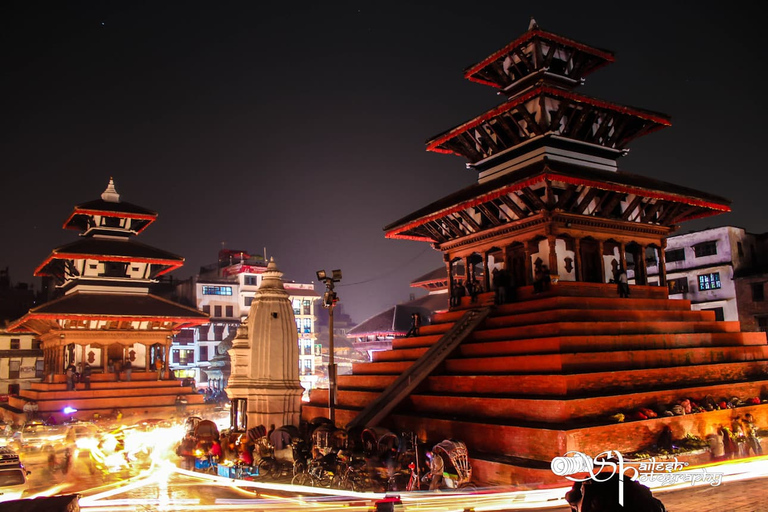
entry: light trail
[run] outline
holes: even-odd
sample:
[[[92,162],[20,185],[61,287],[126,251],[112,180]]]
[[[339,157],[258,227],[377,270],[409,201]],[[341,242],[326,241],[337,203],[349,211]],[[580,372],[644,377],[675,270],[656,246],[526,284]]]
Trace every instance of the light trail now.
[[[185,470],[176,466],[173,448],[184,433],[183,427],[148,430],[124,429],[110,433],[117,441],[113,444],[109,441],[97,444],[89,443],[94,459],[112,471],[125,468],[132,457],[143,454],[150,463],[150,468],[126,481],[81,491],[80,507],[90,512],[134,510],[140,509],[169,511],[226,510],[289,510],[310,509],[314,512],[322,512],[343,509],[348,512],[368,511],[375,501],[397,494],[406,509],[424,512],[461,512],[468,508],[481,512],[500,510],[523,510],[567,507],[564,497],[571,483],[564,480],[564,487],[530,490],[497,487],[476,490],[470,493],[457,490],[382,493],[362,492],[235,479]],[[711,474],[721,474],[723,483],[768,476],[768,455],[735,461],[727,461],[693,466],[671,474],[680,475],[705,471]],[[228,488],[244,497],[240,499],[216,499],[215,504],[201,503],[200,499],[171,497],[170,487],[178,488],[188,484],[171,484],[170,479],[175,475],[196,479],[200,484],[189,484],[195,487],[208,485]],[[649,481],[643,483],[652,489],[654,494],[711,484],[707,482],[686,482],[664,483]],[[120,495],[151,486],[157,487],[157,494],[150,498],[131,498]],[[56,486],[38,494],[48,496],[55,494],[65,487]]]

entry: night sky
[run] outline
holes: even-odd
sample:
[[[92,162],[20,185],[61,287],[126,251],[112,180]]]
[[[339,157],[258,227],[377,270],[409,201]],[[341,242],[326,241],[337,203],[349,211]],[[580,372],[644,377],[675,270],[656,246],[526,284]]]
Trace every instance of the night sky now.
[[[302,282],[315,281],[315,270],[341,268],[344,276],[336,292],[356,323],[409,297],[409,281],[443,264],[440,254],[424,243],[385,239],[382,227],[477,180],[460,157],[425,152],[424,141],[500,103],[494,89],[464,80],[462,71],[524,33],[532,15],[542,28],[615,53],[616,62],[587,77],[583,94],[671,115],[673,126],[635,141],[619,165],[625,170],[731,198],[734,213],[690,223],[687,230],[730,224],[755,232],[768,231],[765,216],[767,111],[764,88],[764,25],[759,3],[671,2],[513,2],[500,2],[155,2],[4,2],[0,3],[1,103],[0,169],[2,177],[0,268],[9,266],[13,282],[36,282],[31,273],[54,247],[76,240],[77,232],[60,229],[74,205],[98,198],[112,175],[123,200],[160,212],[159,218],[138,240],[186,257],[186,265],[173,275],[183,279],[217,258],[219,248],[242,249],[274,257],[286,278]]]

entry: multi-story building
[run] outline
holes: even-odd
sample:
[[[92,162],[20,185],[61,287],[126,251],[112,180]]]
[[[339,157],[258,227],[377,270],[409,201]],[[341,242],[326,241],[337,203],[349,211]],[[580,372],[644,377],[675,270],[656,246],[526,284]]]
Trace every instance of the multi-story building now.
[[[737,294],[735,276],[755,267],[757,262],[756,237],[741,228],[730,226],[725,226],[668,237],[664,256],[667,283],[670,298],[690,300],[692,310],[713,310],[717,320],[734,321],[740,320],[739,311],[744,304],[737,300]],[[646,259],[649,284],[658,284],[660,259],[657,252],[646,252]],[[633,276],[630,269],[630,283]]]
[[[222,250],[219,254],[218,263],[201,268],[199,275],[177,285],[176,293],[210,316],[211,322],[193,329],[184,330],[175,337],[171,352],[176,376],[194,378],[200,386],[221,389],[225,388],[229,370],[211,364],[220,344],[232,342],[238,327],[247,316],[267,265],[264,259],[239,250]],[[292,303],[299,337],[300,375],[303,387],[310,389],[316,385],[317,379],[315,361],[316,339],[316,302],[319,297],[312,284],[285,281],[284,285]]]
[[[31,332],[20,332],[10,333],[4,330],[4,326],[9,322],[25,314],[29,309],[35,305],[39,297],[27,283],[19,283],[12,285],[8,268],[0,269],[0,396],[4,402],[8,394],[17,394],[22,389],[29,389],[31,383],[43,379],[43,353],[40,347],[40,340]]]
[[[40,347],[40,342],[32,332],[20,332],[10,333],[0,330],[0,395],[18,394],[21,389],[29,389],[32,382],[39,382],[43,376],[43,353]]]

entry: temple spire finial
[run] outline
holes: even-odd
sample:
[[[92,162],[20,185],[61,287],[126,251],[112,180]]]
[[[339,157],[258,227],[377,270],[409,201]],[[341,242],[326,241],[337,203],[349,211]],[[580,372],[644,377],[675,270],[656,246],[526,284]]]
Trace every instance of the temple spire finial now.
[[[533,16],[531,16],[528,28],[529,32],[531,30],[537,29],[538,27],[538,25],[536,21]]]
[[[114,182],[112,177],[110,177],[108,185],[104,192],[101,195],[101,199],[107,202],[120,203],[120,195],[117,193]]]

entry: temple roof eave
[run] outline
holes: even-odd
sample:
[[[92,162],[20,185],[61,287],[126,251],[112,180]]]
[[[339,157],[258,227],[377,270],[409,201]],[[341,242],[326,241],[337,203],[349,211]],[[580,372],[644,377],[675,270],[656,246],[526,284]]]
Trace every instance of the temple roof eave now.
[[[486,123],[495,122],[512,113],[519,111],[530,120],[533,115],[524,108],[526,103],[539,98],[549,97],[561,102],[562,106],[586,105],[590,108],[635,120],[636,126],[630,130],[624,129],[616,133],[617,140],[613,142],[621,148],[632,139],[671,125],[671,119],[665,114],[648,110],[614,103],[545,85],[538,85],[467,121],[445,131],[426,141],[427,150],[440,153],[453,154],[467,158],[473,163],[490,155],[475,155],[462,153],[449,146],[461,136],[472,130],[480,127]],[[530,123],[529,129],[538,134],[552,131],[553,127],[540,125],[541,119]],[[501,139],[497,138],[494,144],[499,145],[504,149]],[[519,142],[512,142],[512,147]]]
[[[74,292],[34,308],[25,315],[9,325],[8,330],[16,330],[23,327],[33,320],[47,321],[64,320],[146,321],[173,322],[173,330],[209,323],[211,317],[201,311],[149,294],[136,296],[119,294]]]
[[[172,322],[172,326],[162,331],[175,331],[185,328],[190,328],[209,323],[208,319],[197,318],[161,317],[135,317],[124,315],[105,316],[101,315],[61,315],[28,313],[8,326],[8,332],[31,332],[41,335],[54,330],[69,331],[59,323],[59,320],[69,320],[135,322]],[[89,331],[74,328],[73,332]],[[150,328],[147,332],[154,330]],[[137,332],[132,330],[129,332]]]
[[[537,37],[543,39],[570,47],[594,57],[597,62],[581,74],[584,76],[615,60],[613,52],[588,45],[535,27],[479,62],[466,68],[463,75],[468,80],[498,88],[498,84],[485,80],[477,75],[484,69],[517,49],[521,48]]]
[[[50,264],[57,260],[97,259],[103,261],[147,263],[163,267],[154,276],[165,274],[184,265],[184,258],[173,253],[159,249],[131,240],[121,240],[84,238],[54,249],[51,253],[34,271],[34,276],[55,275],[55,269],[51,268]]]
[[[423,232],[417,232],[413,230],[428,223],[498,200],[502,196],[549,182],[562,182],[574,187],[589,187],[624,194],[631,194],[644,198],[649,202],[662,200],[667,202],[686,205],[688,209],[683,217],[676,218],[676,222],[714,215],[730,211],[730,201],[721,197],[672,184],[628,173],[604,171],[555,162],[538,162],[527,167],[483,183],[476,183],[443,198],[385,227],[385,237],[392,238],[426,241],[436,243],[442,242]]]

